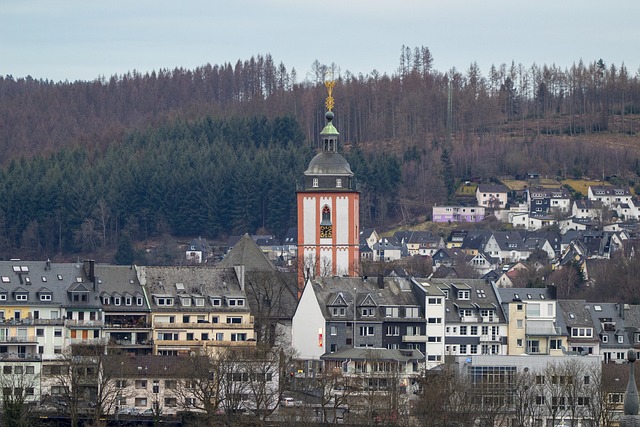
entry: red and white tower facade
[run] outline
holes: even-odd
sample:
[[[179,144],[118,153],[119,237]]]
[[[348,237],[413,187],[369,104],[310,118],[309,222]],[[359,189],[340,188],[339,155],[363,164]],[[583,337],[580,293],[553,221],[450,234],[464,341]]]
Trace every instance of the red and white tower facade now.
[[[326,101],[327,112],[326,117],[327,122],[320,134],[320,148],[318,154],[311,160],[307,169],[304,173],[304,182],[297,194],[298,222],[298,260],[299,284],[302,289],[306,277],[329,276],[357,276],[359,272],[359,194],[354,176],[347,161],[338,151],[338,132],[332,123],[334,116],[332,90],[336,81],[329,81],[325,83],[329,94]]]

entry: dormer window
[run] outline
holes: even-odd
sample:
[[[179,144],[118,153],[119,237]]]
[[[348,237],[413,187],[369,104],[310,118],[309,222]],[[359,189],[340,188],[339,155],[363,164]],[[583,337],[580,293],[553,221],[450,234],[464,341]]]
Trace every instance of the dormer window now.
[[[346,308],[344,307],[333,307],[331,310],[332,316],[341,317],[347,316],[346,315]]]
[[[244,306],[244,299],[228,299],[227,302],[228,305],[233,307],[234,306]]]
[[[125,300],[125,305],[127,306],[131,306],[132,304],[132,298],[130,297],[126,297]]]
[[[468,290],[459,290],[458,293],[458,299],[461,300],[469,300],[470,298],[470,291]]]
[[[103,299],[103,305],[110,305],[111,301],[110,303],[110,297],[108,296],[104,296]]]
[[[312,186],[315,188],[317,188],[319,186],[319,182],[318,178],[313,178],[312,182]]]
[[[15,295],[16,302],[17,301],[27,301],[28,297],[28,294],[24,293],[19,293]]]
[[[607,343],[608,341],[608,336],[606,335],[602,335],[601,339],[603,343]]]
[[[174,301],[173,298],[169,298],[161,297],[156,299],[156,302],[158,306],[172,306],[174,305]]]
[[[342,179],[338,178],[337,180],[336,178],[336,188],[341,188],[342,186]]]
[[[222,302],[220,298],[211,298],[211,302],[212,306],[217,307],[221,306],[222,304]]]
[[[182,306],[187,307],[191,306],[191,298],[189,297],[181,297],[180,300],[181,300],[181,304]]]
[[[7,299],[7,294],[5,293],[0,293],[0,301],[6,301]]]
[[[136,305],[138,306],[142,306],[143,304],[143,298],[141,297],[137,297],[136,300]]]
[[[205,306],[204,305],[204,298],[194,298],[195,305],[199,307]]]
[[[41,294],[40,297],[40,301],[51,301],[52,299],[52,295],[50,294]]]
[[[617,338],[618,343],[624,343],[624,336],[622,335],[618,335]]]
[[[121,298],[119,297],[114,297],[114,305],[119,306],[121,305]]]

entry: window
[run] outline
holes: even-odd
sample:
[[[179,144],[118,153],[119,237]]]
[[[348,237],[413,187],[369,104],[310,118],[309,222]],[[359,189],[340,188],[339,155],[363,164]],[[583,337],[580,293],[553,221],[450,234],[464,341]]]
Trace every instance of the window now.
[[[62,337],[62,329],[55,329],[54,332],[54,337]]]
[[[398,307],[386,307],[385,310],[385,317],[390,317],[397,318],[398,316]]]
[[[579,328],[575,327],[571,329],[572,337],[592,337],[592,332],[593,334],[592,328]]]
[[[361,326],[360,329],[360,336],[373,336],[374,334],[374,327],[372,326]]]
[[[40,328],[36,329],[36,336],[39,337],[43,337],[44,335],[44,330],[43,328]]]
[[[103,298],[103,305],[110,305],[110,297],[106,296],[104,297]]]
[[[518,311],[522,311],[523,309],[523,304],[517,304],[516,308]]]
[[[34,374],[35,372],[35,367],[30,365],[25,367],[25,373],[28,374]]]
[[[366,317],[370,317],[374,316],[374,308],[362,308],[361,311],[362,316]]]
[[[602,337],[601,338],[603,343],[607,343],[608,341],[608,336],[606,335],[602,335]]]
[[[432,318],[428,318],[428,323],[433,324],[438,324],[442,323],[442,318],[438,318],[430,317]]]
[[[165,397],[164,399],[164,403],[165,407],[177,407],[177,399],[172,397]]]
[[[624,343],[624,339],[623,335],[618,335],[617,338],[618,343]]]
[[[132,304],[132,298],[130,297],[126,297],[125,300],[125,305],[127,306],[131,306]]]
[[[517,342],[516,340],[517,347],[523,347],[523,339],[517,339]]]
[[[221,306],[221,299],[219,298],[215,298],[211,299],[212,306]]]
[[[3,366],[3,374],[12,374],[12,366],[8,365],[4,365],[6,366]]]
[[[523,327],[523,319],[517,319],[517,327],[518,329],[522,329]]]
[[[141,306],[143,305],[143,298],[141,297],[136,297],[136,305]]]
[[[5,293],[0,293],[0,301],[6,301],[7,299],[7,294]]]
[[[421,331],[420,326],[407,326],[406,332],[407,331],[406,335],[411,336],[419,336]]]
[[[10,283],[10,278],[7,276],[2,276],[2,283]]]
[[[231,341],[246,341],[247,337],[247,334],[245,333],[232,333],[231,336]]]
[[[337,180],[336,178],[336,186],[337,188],[341,188],[342,186],[342,181],[339,177]]]
[[[467,345],[465,344],[461,344],[460,347],[460,353],[458,354],[466,354],[467,352]]]
[[[41,294],[40,296],[40,300],[43,301],[51,301],[52,299],[52,295],[50,294]]]
[[[467,326],[460,326],[460,335],[467,335]]]
[[[399,336],[399,332],[400,330],[399,326],[387,326],[387,336]]]
[[[405,310],[405,317],[408,318],[415,318],[419,317],[419,312],[418,307],[406,307]]]
[[[146,389],[147,387],[147,380],[136,380],[135,383],[135,388],[138,389]]]
[[[135,406],[138,407],[145,407],[148,405],[147,400],[147,398],[139,397],[137,398],[135,398]]]
[[[244,306],[244,300],[242,299],[229,299],[228,301],[228,305],[231,306]]]
[[[114,305],[119,306],[121,305],[121,298],[119,297],[115,297],[114,300]]]
[[[441,298],[428,298],[428,304],[441,304],[442,300]]]
[[[201,333],[201,340],[204,341],[208,341],[209,339],[209,334],[207,333]]]
[[[168,389],[175,389],[177,386],[177,381],[175,380],[165,380],[165,388]]]
[[[337,335],[337,327],[335,326],[331,326],[330,329],[330,335],[335,336]]]
[[[28,295],[26,294],[16,294],[15,297],[17,301],[27,301],[28,297]]]
[[[476,326],[471,326],[470,329],[470,335],[474,336],[478,335],[478,327]]]
[[[560,350],[561,348],[562,340],[560,339],[551,339],[550,342],[550,349],[555,350]]]
[[[222,333],[216,333],[216,341],[223,341],[224,339],[224,334]]]
[[[332,315],[335,316],[339,316],[341,317],[346,315],[346,308],[344,307],[333,307],[332,310]]]
[[[313,178],[312,182],[312,186],[315,188],[317,188],[319,183],[318,180],[318,178]]]
[[[434,343],[435,342],[441,342],[441,337],[439,336],[429,336],[428,338],[428,342]]]
[[[458,299],[463,300],[469,300],[470,298],[470,291],[468,290],[459,290],[458,293]]]
[[[242,317],[237,317],[227,316],[226,321],[227,324],[241,324],[242,322]]]
[[[182,306],[187,307],[191,306],[191,298],[189,297],[183,297],[181,298],[180,298]]]
[[[205,306],[204,305],[204,298],[195,298],[195,305],[199,307]],[[244,300],[240,300],[238,301],[244,303]],[[242,304],[237,304],[240,305],[244,305]]]

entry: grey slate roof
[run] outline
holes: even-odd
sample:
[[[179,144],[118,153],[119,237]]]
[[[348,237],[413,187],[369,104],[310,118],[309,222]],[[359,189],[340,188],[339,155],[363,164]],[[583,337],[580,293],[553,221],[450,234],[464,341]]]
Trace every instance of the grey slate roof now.
[[[244,234],[239,240],[220,262],[217,266],[224,267],[231,267],[244,264],[246,271],[260,271],[264,272],[271,271],[275,271],[275,268],[271,262],[253,239],[248,234]]]
[[[151,306],[153,311],[174,311],[178,309],[182,311],[200,311],[211,310],[213,306],[210,297],[228,298],[235,297],[246,298],[244,290],[237,274],[235,268],[193,266],[171,267],[150,267],[139,267],[142,284],[146,287],[149,293]],[[177,299],[182,295],[197,297],[202,296],[206,298],[204,307],[187,306],[187,307],[180,306],[179,301],[175,302],[173,307],[158,306],[153,297],[173,297]],[[249,309],[248,305],[235,308],[224,305],[220,307],[214,307],[218,311],[245,311]]]
[[[79,308],[100,308],[101,304],[98,298],[100,284],[97,280],[93,281],[88,275],[88,263],[79,262],[75,263],[53,263],[46,261],[0,261],[0,286],[6,293],[7,298],[2,304],[7,306],[16,305],[41,305],[54,307]],[[88,296],[85,301],[73,301],[72,295],[73,290]],[[41,301],[39,292],[42,292],[42,288],[46,288],[48,292],[52,297],[50,301]],[[27,300],[18,301],[15,297],[16,293],[27,294]]]
[[[447,278],[445,279],[431,279],[426,282],[441,289],[448,289],[449,297],[445,302],[446,312],[445,316],[446,322],[460,322],[460,317],[458,311],[459,308],[469,308],[477,310],[482,308],[491,309],[495,309],[495,315],[501,322],[506,320],[493,287],[483,279],[456,279]],[[469,300],[458,300],[457,295],[457,290],[470,290]]]
[[[413,349],[411,350],[406,350],[379,348],[367,348],[357,347],[355,348],[344,348],[332,353],[326,353],[320,357],[323,360],[376,360],[408,362],[415,360],[421,360],[426,357],[418,350]]]
[[[397,277],[382,277],[384,287],[380,288],[378,284],[378,278],[327,277],[314,279],[311,283],[325,319],[331,318],[328,306],[345,306],[341,301],[346,303],[346,319],[353,319],[353,305],[354,295],[357,295],[356,306],[359,307],[364,303],[371,301],[377,306],[419,306],[417,299],[413,293],[411,284],[408,279]],[[377,312],[375,317],[367,317],[367,320],[382,320],[382,312]],[[360,312],[356,317],[360,319]]]

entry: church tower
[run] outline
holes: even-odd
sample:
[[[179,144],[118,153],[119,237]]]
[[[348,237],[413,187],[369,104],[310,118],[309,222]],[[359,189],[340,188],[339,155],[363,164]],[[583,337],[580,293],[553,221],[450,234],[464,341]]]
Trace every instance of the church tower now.
[[[328,276],[357,276],[359,272],[359,193],[354,176],[347,161],[338,151],[338,132],[332,122],[334,117],[332,92],[336,81],[328,81],[324,83],[329,93],[325,103],[327,110],[325,127],[320,133],[320,150],[310,162],[304,174],[304,181],[297,193],[298,223],[298,279],[301,289],[307,274],[311,277]]]

